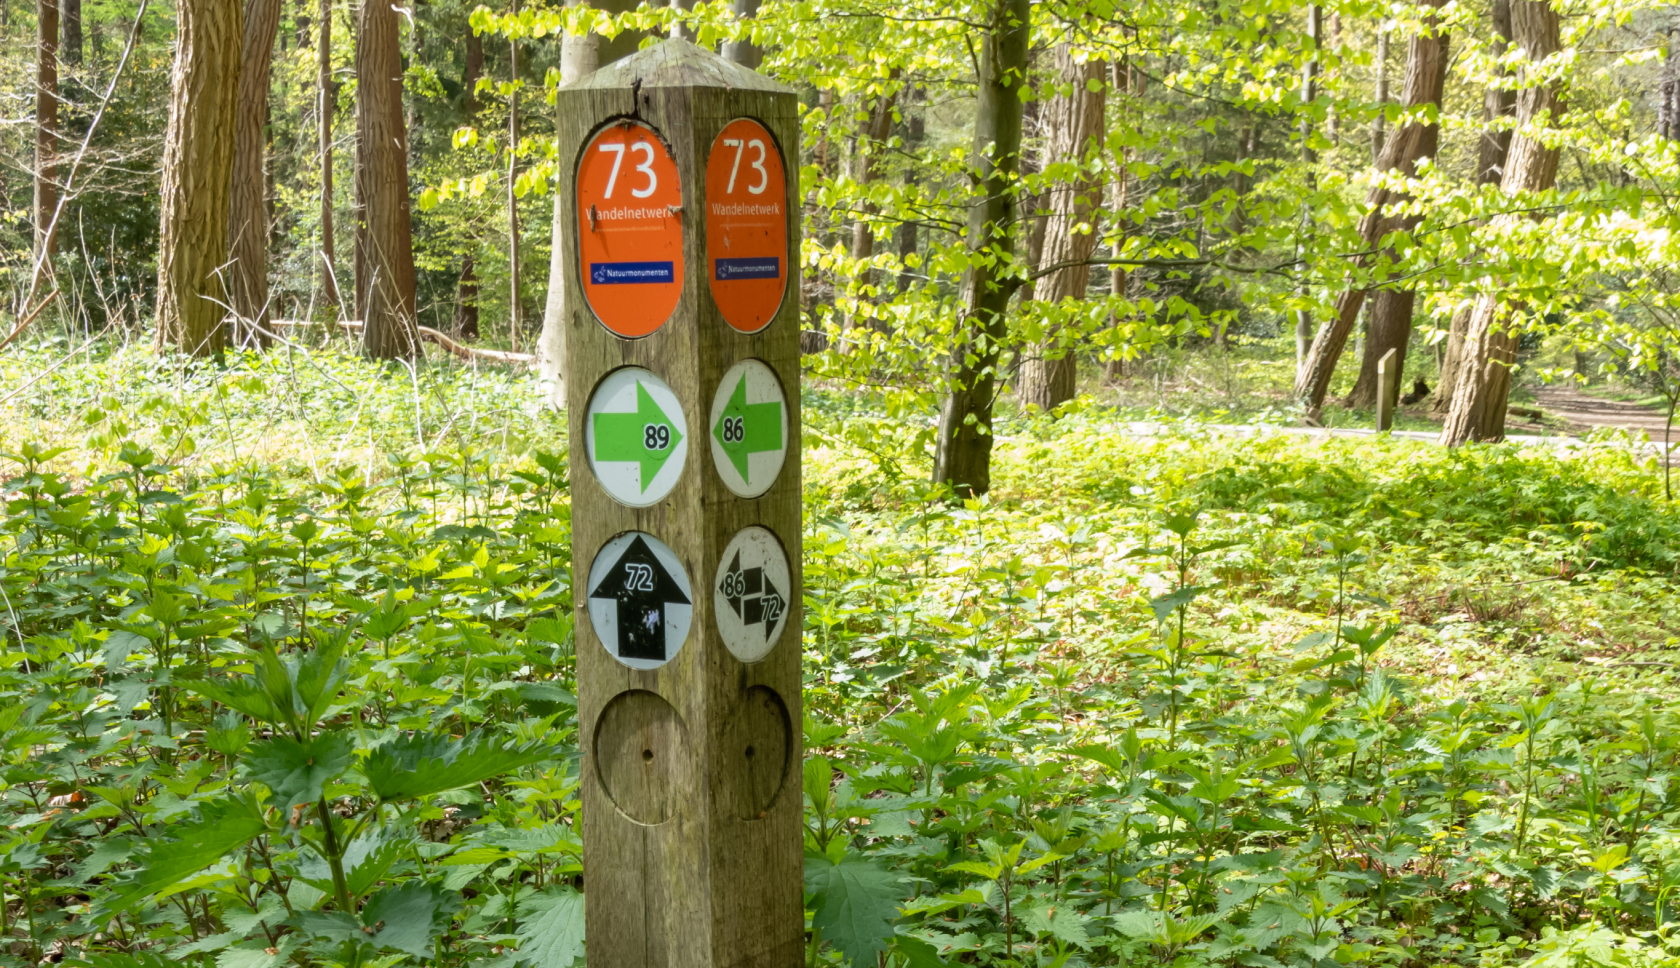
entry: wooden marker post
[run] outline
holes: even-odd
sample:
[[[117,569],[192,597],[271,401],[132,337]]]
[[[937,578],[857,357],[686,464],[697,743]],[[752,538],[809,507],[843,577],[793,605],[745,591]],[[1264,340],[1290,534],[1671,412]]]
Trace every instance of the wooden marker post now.
[[[1377,370],[1377,409],[1376,428],[1378,432],[1384,432],[1392,429],[1395,408],[1398,401],[1398,357],[1396,348],[1390,348],[1379,360]]]
[[[587,956],[590,968],[782,968],[802,962],[801,511],[796,199],[799,128],[792,90],[675,38],[615,63],[558,92],[559,156],[567,249],[578,254],[564,292],[582,784]]]

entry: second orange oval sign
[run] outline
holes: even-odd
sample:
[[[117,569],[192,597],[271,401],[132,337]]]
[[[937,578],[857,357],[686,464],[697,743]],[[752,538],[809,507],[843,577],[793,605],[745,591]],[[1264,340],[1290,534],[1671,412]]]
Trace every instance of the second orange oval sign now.
[[[727,324],[742,333],[755,333],[767,326],[782,303],[788,279],[787,182],[780,151],[766,129],[756,121],[738,118],[725,126],[711,146],[706,169],[706,213],[708,278],[713,298]]]
[[[615,122],[597,132],[586,145],[576,173],[581,281],[586,300],[596,317],[614,334],[632,338],[650,334],[665,323],[677,305],[683,281],[682,197],[676,165],[656,131],[641,122]]]

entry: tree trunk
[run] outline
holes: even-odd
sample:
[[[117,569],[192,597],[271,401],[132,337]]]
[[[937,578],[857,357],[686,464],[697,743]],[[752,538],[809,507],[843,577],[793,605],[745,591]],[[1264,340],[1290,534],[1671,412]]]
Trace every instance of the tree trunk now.
[[[855,181],[863,191],[880,176],[881,160],[887,150],[887,141],[891,130],[895,97],[895,93],[877,95],[866,120],[857,137],[858,163]],[[857,304],[872,303],[877,294],[875,290],[875,270],[868,264],[874,253],[874,226],[870,217],[878,211],[877,206],[866,201],[862,204],[865,216],[853,223],[850,256],[854,263],[860,265],[856,295]],[[860,309],[850,320],[849,329],[872,328],[873,321]],[[900,70],[893,68],[888,77],[896,79]],[[842,341],[841,348],[846,348],[848,344]]]
[[[35,260],[42,265],[41,272],[50,272],[50,260],[55,251],[56,229],[53,223],[58,204],[58,191],[56,165],[59,91],[58,74],[59,10],[57,0],[38,0],[37,60],[35,100],[35,165],[33,201]]]
[[[1450,412],[1457,381],[1473,304],[1465,304],[1454,313],[1431,408],[1432,412],[1443,416]],[[1496,185],[1500,183],[1511,141],[1512,131],[1495,129],[1490,123],[1478,139],[1476,185]],[[1489,87],[1484,96],[1483,120],[1489,122],[1515,113],[1516,91],[1495,85]],[[1493,52],[1503,56],[1511,40],[1511,16],[1509,0],[1493,0],[1491,11],[1494,41]]]
[[[233,335],[238,346],[251,342],[267,346],[269,292],[266,261],[269,241],[269,223],[264,168],[272,54],[280,18],[281,0],[245,0],[242,61],[236,107],[228,232],[230,261],[225,271],[236,331]]]
[[[1365,339],[1360,375],[1343,405],[1356,409],[1369,409],[1376,406],[1378,385],[1377,366],[1389,349],[1396,350],[1397,372],[1392,385],[1394,398],[1389,401],[1390,408],[1396,405],[1402,386],[1401,381],[1412,332],[1415,291],[1410,289],[1392,290],[1378,290],[1370,299],[1369,331]]]
[[[363,2],[360,6],[356,44],[356,73],[358,78],[355,266],[356,308],[363,322],[364,353],[373,359],[417,358],[420,354],[416,314],[416,279],[413,261],[407,159],[407,138],[402,99],[402,67],[397,14],[388,2]]]
[[[178,34],[162,168],[157,310],[157,344],[200,356],[220,353],[225,345],[225,288],[218,274],[228,253],[227,233],[237,97],[243,40],[241,4],[227,0],[181,0],[177,6]]]
[[[1020,94],[1026,78],[1030,45],[1029,0],[997,0],[979,50],[973,156],[977,167],[978,197],[969,204],[966,237],[971,263],[964,276],[961,296],[966,312],[959,324],[947,371],[948,387],[937,430],[933,482],[951,485],[960,497],[989,491],[993,416],[1000,350],[1007,335],[1006,313],[1011,291],[1001,272],[1014,255],[1015,187],[1022,138],[1023,104]]]
[[[557,410],[565,405],[565,387],[566,353],[564,339],[566,313],[573,309],[565,304],[564,274],[572,269],[576,257],[564,244],[564,219],[571,215],[565,204],[565,192],[557,189],[554,193],[554,204],[551,224],[551,256],[542,327],[535,351],[540,386],[547,402]],[[571,84],[593,73],[600,64],[601,49],[598,34],[589,33],[576,36],[567,35],[561,39],[560,61],[561,85]],[[594,5],[600,9],[616,13],[635,7],[635,0],[607,0]],[[633,41],[635,37],[627,32],[619,34],[619,41]],[[567,6],[578,6],[583,0],[567,0]],[[614,53],[626,46],[633,52],[634,46],[620,43]]]
[[[516,193],[519,109],[519,54],[518,41],[510,41],[510,70],[511,84],[509,98],[507,190],[506,198],[509,236],[510,347],[513,352],[520,352],[521,309],[520,292],[520,233],[518,213],[518,198]],[[514,0],[512,10],[516,16],[519,11],[519,0]]]
[[[1125,233],[1131,222],[1122,216],[1128,206],[1129,192],[1128,152],[1122,146],[1117,152],[1114,160],[1116,176],[1115,197],[1113,212],[1114,238],[1111,254],[1116,260],[1122,257],[1125,245]],[[1117,113],[1123,113],[1137,89],[1133,70],[1128,57],[1110,63],[1110,82],[1117,95]],[[1111,313],[1110,324],[1116,338],[1105,367],[1105,380],[1116,381],[1124,376],[1125,366],[1124,351],[1117,345],[1121,336],[1119,315]],[[1130,280],[1126,267],[1117,263],[1110,267],[1110,293],[1114,298],[1127,295]]]
[[[462,87],[463,91],[461,109],[469,121],[476,115],[479,109],[476,90],[483,71],[484,59],[482,40],[478,34],[469,29],[464,39],[465,59]],[[563,47],[574,42],[576,38],[567,38],[563,43]]]
[[[1332,316],[1320,327],[1298,375],[1294,394],[1304,404],[1309,420],[1318,420],[1337,363],[1366,298],[1367,290],[1355,288],[1344,291],[1337,300]],[[1431,33],[1414,35],[1409,41],[1404,86],[1404,104],[1411,109],[1440,104],[1447,66],[1448,38],[1444,30],[1438,29]],[[1438,141],[1438,126],[1409,121],[1386,142],[1379,169],[1396,170],[1408,177],[1415,175],[1418,159],[1435,154]],[[1385,217],[1385,207],[1391,202],[1404,200],[1404,196],[1378,184],[1369,190],[1366,201],[1368,211],[1359,225],[1364,252],[1355,263],[1361,269],[1378,261],[1370,252],[1377,247],[1386,231],[1394,229],[1408,230],[1417,223],[1413,215],[1396,224]],[[1426,0],[1427,6],[1438,11],[1444,0]]]
[[[319,24],[320,36],[317,53],[318,87],[318,147],[320,171],[319,227],[320,237],[320,276],[319,295],[322,318],[336,323],[342,300],[335,272],[333,160],[333,127],[336,99],[332,78],[332,0],[319,0]],[[329,326],[329,333],[336,331],[336,326]]]
[[[1313,52],[1303,65],[1300,88],[1300,95],[1304,106],[1315,102],[1319,64],[1318,47],[1322,40],[1322,7],[1314,3],[1307,10],[1307,34],[1313,45]],[[1295,337],[1298,380],[1306,371],[1310,343],[1312,339],[1311,314],[1304,308],[1295,312]],[[1310,142],[1312,127],[1310,113],[1303,111],[1300,121],[1301,157],[1304,165],[1311,165],[1316,158]],[[1300,278],[1297,294],[1304,304],[1310,295],[1310,288],[1306,280],[1307,267],[1304,262],[1297,261],[1296,270]],[[1301,232],[1304,238],[1310,227],[1310,213],[1304,208],[1301,215]],[[1316,180],[1308,173],[1309,184]],[[1301,247],[1298,243],[1297,256]]]
[[[476,341],[480,338],[479,317],[479,283],[472,254],[468,254],[463,259],[463,266],[458,282],[454,321],[454,331],[457,337],[465,341]]]
[[[1496,441],[1503,438],[1511,367],[1515,358],[1517,335],[1504,327],[1509,311],[1497,293],[1488,292],[1477,297],[1468,322],[1450,410],[1440,436],[1441,443],[1454,446],[1473,440]],[[1501,193],[1512,195],[1544,191],[1554,186],[1560,151],[1526,134],[1512,137],[1500,185]],[[1560,51],[1559,13],[1544,0],[1510,0],[1512,35],[1532,65]],[[1523,87],[1518,95],[1516,110],[1519,130],[1538,122],[1544,115],[1554,123],[1564,108],[1560,91],[1554,84]],[[1511,223],[1527,216],[1513,214],[1498,217],[1494,224]]]
[[[1373,122],[1372,143],[1372,160],[1373,166],[1380,163],[1387,132],[1387,123],[1385,107],[1389,99],[1388,68],[1389,30],[1379,29],[1376,45],[1376,65],[1375,102],[1379,109]]]
[[[762,50],[748,39],[726,41],[722,46],[722,55],[728,60],[755,70],[762,65]],[[760,0],[732,0],[731,6],[733,15],[741,21],[750,21],[756,17],[760,4]]]
[[[62,0],[62,47],[61,54],[65,64],[80,65],[83,60],[84,37],[82,0]]]
[[[1094,60],[1079,63],[1070,45],[1063,43],[1052,53],[1056,92],[1047,103],[1043,120],[1047,128],[1045,152],[1047,163],[1080,165],[1081,173],[1073,179],[1048,188],[1043,201],[1049,212],[1043,248],[1036,269],[1045,273],[1035,290],[1034,297],[1050,304],[1084,298],[1091,272],[1089,264],[1099,238],[1096,229],[1104,187],[1101,179],[1084,169],[1093,161],[1100,160],[1105,132],[1105,62]],[[1073,398],[1077,387],[1077,357],[1071,347],[1061,346],[1056,332],[1047,332],[1044,340],[1029,350],[1020,370],[1019,394],[1022,404],[1049,411]]]
[[[919,225],[914,219],[906,219],[897,229],[897,252],[900,268],[896,283],[897,293],[903,293],[909,289],[915,279],[909,262],[919,249]],[[912,155],[920,149],[924,138],[924,119],[919,105],[913,114],[905,119],[904,147],[906,152]],[[915,197],[919,184],[919,164],[910,164],[904,172],[904,184],[906,197]]]

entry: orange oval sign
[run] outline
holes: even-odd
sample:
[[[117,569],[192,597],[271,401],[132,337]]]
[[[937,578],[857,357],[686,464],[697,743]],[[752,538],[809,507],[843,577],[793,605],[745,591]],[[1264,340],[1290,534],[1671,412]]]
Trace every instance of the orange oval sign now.
[[[606,328],[619,336],[635,338],[652,333],[667,321],[678,303],[683,281],[681,190],[676,163],[655,130],[640,122],[620,121],[600,130],[589,140],[579,161],[576,178],[582,288],[591,310]]]
[[[706,178],[706,214],[708,277],[713,298],[726,322],[741,333],[756,333],[769,324],[782,303],[788,279],[787,183],[781,153],[767,130],[755,120],[737,119],[726,125],[709,150]]]

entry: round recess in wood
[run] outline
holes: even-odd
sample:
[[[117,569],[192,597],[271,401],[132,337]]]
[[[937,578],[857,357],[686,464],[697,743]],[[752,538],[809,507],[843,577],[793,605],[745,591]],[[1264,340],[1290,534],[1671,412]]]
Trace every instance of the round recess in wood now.
[[[725,729],[724,744],[718,755],[717,769],[721,772],[720,793],[724,810],[739,820],[758,820],[766,816],[786,782],[792,745],[792,725],[785,703],[773,689],[761,684],[749,688],[731,714]]]
[[[693,754],[686,726],[677,710],[661,696],[646,690],[627,690],[612,698],[602,710],[596,725],[593,747],[596,773],[607,795],[626,816],[644,825],[662,824],[678,811],[681,799],[689,792],[694,773]]]

